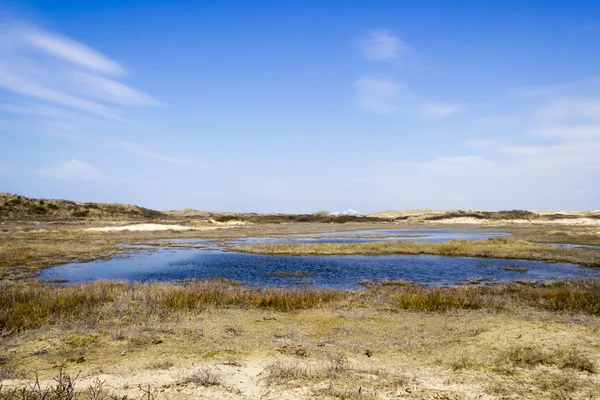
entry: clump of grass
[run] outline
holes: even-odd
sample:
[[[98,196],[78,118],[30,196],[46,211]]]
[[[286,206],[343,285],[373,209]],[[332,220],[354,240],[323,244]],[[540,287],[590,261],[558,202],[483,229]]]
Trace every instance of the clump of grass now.
[[[596,373],[597,371],[597,367],[594,362],[590,360],[587,356],[577,352],[570,352],[565,355],[562,361],[561,368],[568,368],[576,370],[583,372]]]
[[[539,348],[530,346],[519,346],[511,349],[507,352],[505,356],[507,360],[516,366],[532,368],[541,365],[554,365],[562,369],[571,369],[583,372],[596,373],[597,371],[595,363],[586,356],[578,352],[573,351],[567,352],[562,350],[550,351],[545,351]]]
[[[412,282],[405,280],[387,280],[367,281],[360,281],[360,285],[368,288],[387,287],[401,287],[412,286],[413,284]]]
[[[274,276],[280,278],[292,277],[295,278],[303,278],[311,276],[312,275],[308,272],[304,271],[292,272],[279,271],[279,272],[272,273],[266,275],[270,276]]]
[[[163,359],[165,360],[159,360],[149,363],[146,367],[147,369],[154,370],[162,370],[171,368],[174,364],[171,360],[167,359]]]
[[[126,398],[113,393],[104,386],[105,382],[96,378],[92,384],[85,391],[77,390],[76,383],[79,375],[73,377],[69,375],[61,368],[58,374],[54,379],[54,383],[50,385],[43,387],[37,376],[34,382],[24,387],[8,389],[4,388],[0,385],[0,400],[121,400]],[[140,389],[142,393],[140,400],[149,400],[153,399],[152,388]]]
[[[270,384],[284,385],[292,381],[307,379],[311,378],[312,374],[307,366],[302,366],[297,363],[291,364],[278,361],[267,366],[263,372],[265,375],[265,380]]]
[[[231,326],[227,326],[225,329],[225,332],[234,336],[240,336],[243,334],[243,330],[239,328]]]
[[[197,386],[202,386],[206,387],[217,386],[221,385],[221,377],[213,372],[210,368],[205,368],[193,373],[181,379],[181,384],[194,384]]]
[[[600,315],[600,281],[594,280],[582,281],[570,282],[566,284],[551,283],[547,284],[537,285],[528,290],[520,290],[518,296],[526,302],[536,307],[552,311],[585,312],[594,315]]]
[[[389,303],[395,308],[413,311],[426,312],[445,312],[460,309],[479,309],[489,307],[498,309],[502,307],[501,303],[485,296],[482,291],[471,288],[456,287],[448,288],[437,288],[429,289],[418,286],[411,286],[392,292],[390,295]]]
[[[450,365],[453,371],[472,369],[475,365],[474,361],[468,356],[466,355],[461,355],[456,359],[451,362]]]
[[[544,352],[540,349],[529,346],[519,346],[511,349],[506,353],[506,357],[513,365],[524,367],[534,367],[541,364],[545,364],[550,365],[554,363],[555,359],[549,354]]]
[[[375,394],[365,389],[361,386],[355,387],[357,386],[339,389],[331,384],[325,388],[313,391],[315,396],[319,398],[331,398],[345,400],[373,400],[378,398]]]
[[[81,284],[77,285],[58,287],[46,284],[18,283],[1,281],[0,286],[0,331],[17,331],[40,326],[51,321],[72,320],[81,317],[89,317],[93,310],[103,303],[112,301],[124,284],[117,282],[97,282],[92,285]]]
[[[337,375],[345,373],[350,369],[350,363],[347,357],[341,353],[336,354],[330,354],[328,358],[329,358],[329,364],[326,371],[329,375]]]
[[[521,267],[519,266],[509,265],[507,266],[501,266],[500,269],[503,270],[513,272],[522,273],[526,273],[530,270],[527,268]]]
[[[170,310],[201,310],[210,306],[226,306],[230,305],[249,306],[287,312],[295,310],[313,308],[325,304],[342,301],[348,295],[342,291],[319,289],[280,289],[276,288],[258,289],[250,289],[244,286],[232,286],[226,283],[210,281],[197,281],[175,286],[163,286],[158,294],[158,303]]]

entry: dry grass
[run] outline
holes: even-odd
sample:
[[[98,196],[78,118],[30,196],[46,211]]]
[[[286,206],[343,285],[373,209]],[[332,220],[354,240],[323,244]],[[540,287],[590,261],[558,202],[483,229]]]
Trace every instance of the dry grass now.
[[[38,199],[4,193],[0,193],[0,219],[13,219],[17,218],[26,219],[78,219],[109,220],[113,221],[118,220],[146,220],[151,219],[166,218],[167,216],[161,212],[132,205],[122,204],[92,203],[81,203],[65,200],[58,200]]]
[[[170,314],[184,312],[200,313],[209,309],[234,307],[259,309],[285,312],[326,307],[382,307],[393,310],[407,310],[421,312],[446,312],[454,310],[492,309],[499,311],[509,307],[523,306],[552,311],[584,312],[593,315],[600,315],[600,280],[538,284],[528,283],[499,284],[476,287],[426,288],[419,285],[393,285],[372,283],[366,291],[346,291],[319,289],[251,289],[237,282],[223,279],[208,281],[196,281],[177,284],[169,283],[143,283],[130,284],[122,282],[100,281],[92,283],[65,286],[28,282],[0,282],[0,331],[5,335],[52,324],[82,322],[91,327],[103,320],[140,321],[150,318],[163,318]],[[122,330],[112,330],[112,336],[122,340],[127,336]]]
[[[563,369],[570,369],[582,372],[597,373],[597,368],[594,362],[587,356],[578,352],[560,350],[548,351],[539,347],[527,346],[519,346],[507,350],[506,354],[499,360],[500,363],[505,360],[516,366],[523,367],[532,368],[540,365],[553,366]]]
[[[532,242],[545,243],[567,243],[574,244],[595,245],[600,246],[600,236],[598,233],[598,227],[586,227],[582,226],[574,227],[563,226],[541,227],[526,226],[524,227],[511,227],[508,231],[519,239]]]
[[[86,390],[80,390],[77,385],[79,375],[73,376],[69,375],[61,367],[58,374],[54,379],[52,384],[43,385],[37,376],[35,381],[25,386],[15,388],[5,389],[0,383],[0,400],[123,400],[129,398],[126,396],[120,396],[105,387],[105,382],[97,378],[88,386]],[[141,394],[135,399],[144,400],[153,400],[154,398],[151,389],[140,388]]]
[[[405,398],[409,399],[466,398],[590,398],[597,386],[600,355],[597,344],[600,321],[597,316],[578,312],[550,311],[531,300],[531,293],[549,292],[557,286],[599,292],[600,284],[584,289],[583,283],[544,285],[519,284],[440,290],[440,298],[468,295],[482,298],[484,309],[470,309],[460,303],[444,312],[438,300],[432,302],[432,311],[407,311],[394,304],[397,298],[437,292],[432,290],[407,286],[375,286],[367,290],[345,292],[341,300],[306,309],[284,312],[241,302],[192,308],[165,308],[156,294],[179,286],[174,284],[116,285],[113,294],[77,318],[47,319],[40,327],[5,334],[0,343],[0,354],[10,355],[2,362],[15,368],[13,377],[35,378],[36,371],[42,379],[42,388],[51,383],[57,367],[64,366],[73,377],[81,370],[83,379],[77,380],[78,398],[88,399],[86,390],[97,376],[106,381],[105,390],[132,399],[141,397],[138,384],[147,390],[149,384],[155,399],[238,398],[349,398]],[[30,386],[25,381],[12,381],[10,374],[5,377],[5,391]],[[124,337],[114,341],[111,335],[114,329],[121,329]],[[176,364],[164,369],[163,360],[172,360]],[[247,290],[242,286],[233,284],[231,290]],[[493,304],[497,301],[506,307],[497,310]],[[230,327],[243,330],[242,334],[232,333]],[[95,284],[81,285],[93,292]],[[69,288],[48,286],[53,290],[60,291]]]
[[[183,384],[193,384],[197,386],[205,386],[203,387],[217,386],[221,385],[221,380],[220,376],[208,368],[204,368],[182,378],[180,382]]]
[[[511,238],[492,238],[483,240],[452,240],[440,243],[393,241],[365,243],[265,243],[244,245],[231,247],[230,250],[249,253],[277,255],[344,255],[357,254],[372,255],[395,254],[431,254],[447,256],[464,256],[511,259],[530,259],[554,262],[569,262],[592,267],[600,267],[600,251],[579,249],[570,249],[536,244]]]

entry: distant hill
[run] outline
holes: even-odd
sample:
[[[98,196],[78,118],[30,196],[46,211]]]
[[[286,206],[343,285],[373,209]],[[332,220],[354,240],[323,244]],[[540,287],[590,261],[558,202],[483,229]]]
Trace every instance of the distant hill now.
[[[121,204],[95,203],[96,202],[83,203],[65,200],[38,199],[4,193],[0,193],[0,219],[78,219],[101,220],[144,220],[166,218],[167,216],[161,212],[133,205]]]
[[[572,224],[587,224],[596,225],[600,224],[600,211],[596,210],[590,211],[578,211],[574,212],[554,211],[503,210],[499,211],[455,210],[441,210],[424,209],[420,210],[390,210],[373,213],[367,217],[397,220],[404,220],[410,222],[464,223],[549,223]]]

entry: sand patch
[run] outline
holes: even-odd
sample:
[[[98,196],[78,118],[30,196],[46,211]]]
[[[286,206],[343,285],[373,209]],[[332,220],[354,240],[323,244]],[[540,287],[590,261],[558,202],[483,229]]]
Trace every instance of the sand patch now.
[[[426,223],[439,224],[457,224],[500,225],[523,225],[527,224],[538,225],[569,225],[567,226],[580,225],[595,226],[600,225],[600,219],[584,218],[571,218],[548,220],[507,219],[495,220],[471,217],[454,217],[429,221],[425,221]]]
[[[147,224],[138,224],[118,226],[100,227],[88,228],[84,230],[89,231],[107,232],[114,231],[158,231],[175,230],[179,231],[186,230],[204,230],[215,229],[210,227],[194,227],[179,225],[157,224],[145,223]]]

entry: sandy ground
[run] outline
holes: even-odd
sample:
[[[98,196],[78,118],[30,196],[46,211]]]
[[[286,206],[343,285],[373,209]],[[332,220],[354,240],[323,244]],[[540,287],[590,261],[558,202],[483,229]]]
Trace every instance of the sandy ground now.
[[[553,214],[560,214],[565,216],[565,218],[548,219],[499,219],[501,220],[470,217],[451,217],[429,221],[427,218],[432,217],[438,217],[444,214],[458,211],[456,210],[413,209],[415,210],[389,210],[373,213],[368,215],[369,217],[384,218],[391,218],[408,217],[408,222],[418,222],[432,224],[460,224],[483,225],[501,226],[516,225],[554,225],[577,226],[600,226],[600,218],[596,218],[600,215],[600,210],[566,212],[564,211],[529,211],[542,216]]]
[[[162,224],[145,223],[143,224],[137,224],[118,226],[97,227],[84,229],[90,231],[104,232],[119,231],[156,231],[175,230],[179,231],[196,230],[210,230],[215,228],[213,227],[193,227],[180,225]]]
[[[0,349],[25,377],[40,376],[42,386],[56,384],[52,379],[62,365],[70,376],[78,376],[76,386],[80,391],[101,381],[105,391],[132,399],[142,399],[142,388],[150,388],[155,399],[438,399],[599,399],[600,374],[561,368],[560,364],[520,365],[505,357],[511,350],[532,348],[548,354],[558,351],[578,351],[600,366],[600,325],[597,317],[581,315],[555,315],[543,312],[493,313],[476,311],[441,314],[428,314],[355,308],[347,309],[330,308],[287,313],[256,310],[217,309],[191,314],[182,314],[167,321],[147,321],[137,326],[109,326],[92,330],[76,326],[60,325],[26,333],[3,342]],[[5,378],[4,387],[22,387],[32,381]]]
[[[600,219],[584,218],[576,218],[548,220],[531,220],[522,219],[500,220],[494,220],[480,219],[472,217],[457,217],[453,218],[450,218],[432,221],[425,221],[434,224],[466,224],[489,225],[505,226],[510,225],[524,225],[528,224],[533,225],[560,225],[579,226],[583,225],[588,226],[600,226]]]

